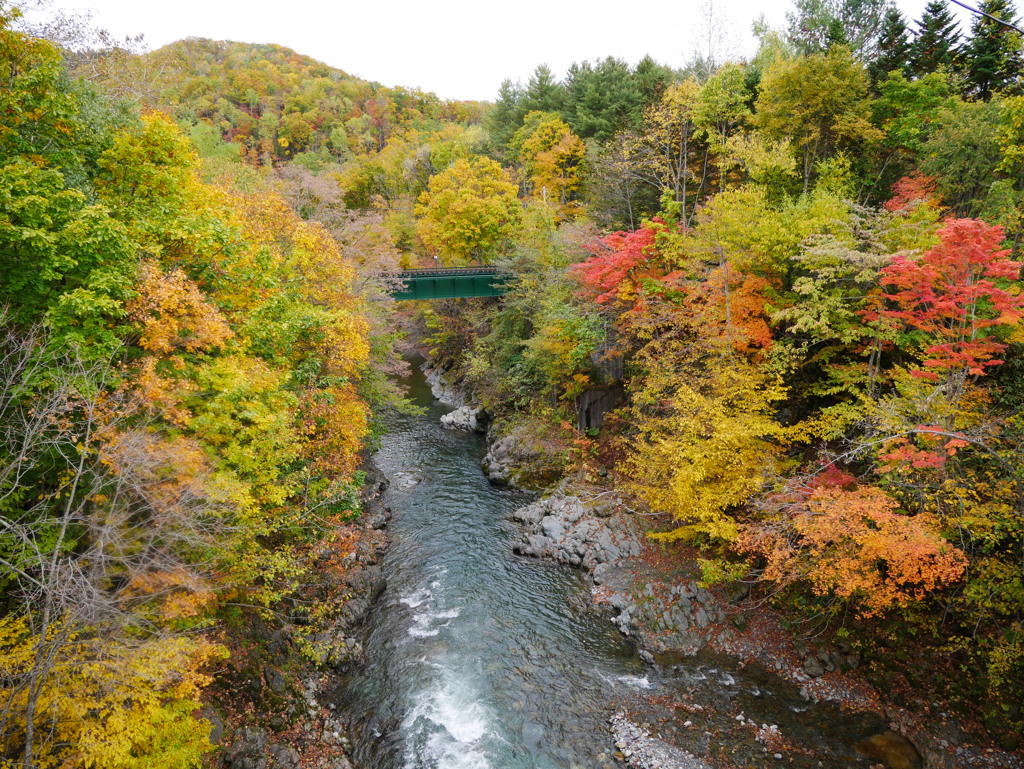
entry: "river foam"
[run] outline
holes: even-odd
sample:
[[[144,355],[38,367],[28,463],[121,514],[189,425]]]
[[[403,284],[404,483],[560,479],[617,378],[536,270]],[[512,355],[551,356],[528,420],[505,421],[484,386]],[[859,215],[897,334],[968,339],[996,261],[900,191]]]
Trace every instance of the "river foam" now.
[[[410,737],[405,757],[406,769],[433,767],[447,769],[489,769],[491,764],[486,755],[484,741],[491,732],[492,714],[481,702],[472,681],[463,678],[450,669],[443,669],[439,678],[434,685],[420,692],[416,702],[407,714],[403,728]]]

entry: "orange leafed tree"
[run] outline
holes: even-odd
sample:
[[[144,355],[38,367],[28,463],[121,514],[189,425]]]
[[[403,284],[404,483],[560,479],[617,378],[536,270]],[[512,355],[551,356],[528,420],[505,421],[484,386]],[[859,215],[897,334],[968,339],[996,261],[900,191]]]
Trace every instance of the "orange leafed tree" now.
[[[138,297],[129,308],[133,318],[142,324],[143,330],[139,345],[145,350],[162,356],[184,351],[194,353],[222,347],[233,334],[221,312],[209,303],[192,280],[179,268],[164,274],[154,262],[147,261],[141,264],[138,285]]]
[[[831,596],[854,603],[862,616],[873,616],[923,598],[929,592],[959,580],[968,564],[964,553],[944,539],[937,531],[937,521],[925,514],[909,516],[898,511],[896,502],[878,487],[865,486],[852,489],[822,486],[811,491],[803,490],[774,496],[765,504],[773,513],[768,520],[742,526],[738,544],[741,551],[762,556],[766,562],[763,578],[784,586],[807,580],[817,595]]]

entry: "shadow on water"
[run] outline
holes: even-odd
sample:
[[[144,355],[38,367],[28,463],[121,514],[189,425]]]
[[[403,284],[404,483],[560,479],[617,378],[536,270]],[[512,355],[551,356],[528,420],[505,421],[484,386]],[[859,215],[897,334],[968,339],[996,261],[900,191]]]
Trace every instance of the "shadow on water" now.
[[[645,670],[633,646],[605,619],[578,609],[588,584],[577,571],[511,554],[516,531],[503,519],[530,499],[524,494],[492,488],[478,468],[485,445],[479,436],[441,429],[437,419],[449,409],[433,403],[422,373],[415,370],[408,385],[414,401],[429,407],[426,417],[394,416],[375,461],[392,482],[382,501],[394,511],[390,527],[392,542],[382,564],[388,587],[373,608],[362,633],[368,663],[342,683],[331,697],[341,712],[350,714],[354,762],[360,769],[609,768],[616,764],[606,721],[615,710],[624,706],[663,733],[676,730],[683,745],[705,755],[724,755],[738,765],[762,766],[767,755],[751,729],[733,717],[741,710],[756,723],[775,724],[807,753],[786,761],[786,766],[859,765],[852,743],[879,729],[878,724],[803,702],[796,690],[764,672],[740,670],[728,658],[699,657],[669,672]],[[678,703],[703,703],[691,716],[675,707]],[[839,762],[819,764],[819,755]]]

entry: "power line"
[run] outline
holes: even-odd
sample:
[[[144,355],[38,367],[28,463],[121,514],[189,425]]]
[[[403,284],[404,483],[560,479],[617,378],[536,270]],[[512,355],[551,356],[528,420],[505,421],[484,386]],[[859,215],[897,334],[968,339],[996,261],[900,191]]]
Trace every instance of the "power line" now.
[[[959,0],[952,0],[950,1],[971,12],[988,18],[1014,30],[1023,35],[1024,35],[1024,30],[1022,30],[1016,26],[1004,20],[985,12],[970,6]]]

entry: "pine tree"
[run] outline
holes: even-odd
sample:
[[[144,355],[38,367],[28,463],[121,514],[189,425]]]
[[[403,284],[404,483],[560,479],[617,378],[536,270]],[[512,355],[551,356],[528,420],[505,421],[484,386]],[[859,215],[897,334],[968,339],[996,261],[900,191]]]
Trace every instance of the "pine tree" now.
[[[980,15],[973,22],[971,38],[964,47],[963,65],[967,79],[967,94],[980,100],[988,100],[995,92],[1002,91],[1016,92],[1020,90],[1020,82],[1024,66],[1024,59],[1021,54],[1022,34],[988,17]],[[982,0],[979,10],[1010,23],[1015,23],[1013,9],[1009,0]]]
[[[945,68],[951,70],[957,67],[959,60],[959,46],[960,34],[957,23],[944,0],[930,0],[920,20],[916,22],[918,29],[917,35],[912,45],[910,67],[912,74],[919,76]]]
[[[912,50],[908,27],[901,11],[895,7],[891,7],[886,13],[879,37],[877,58],[868,65],[868,72],[874,84],[885,78],[888,72],[896,70],[908,75]]]
[[[564,87],[556,81],[550,68],[545,64],[540,64],[529,79],[525,90],[520,101],[520,106],[524,114],[534,111],[549,112],[558,112],[563,108],[566,96]]]
[[[523,105],[523,93],[520,85],[508,79],[502,82],[494,107],[487,114],[485,121],[485,126],[489,132],[491,148],[493,153],[503,158],[509,141],[516,131],[521,126],[525,112]]]
[[[644,106],[649,106],[659,101],[666,87],[674,79],[672,70],[668,67],[659,63],[647,54],[634,68],[634,78],[641,93]]]
[[[795,0],[794,5],[795,10],[787,13],[788,28],[786,34],[788,42],[804,55],[826,51],[834,44],[846,45],[860,58],[870,60],[874,55],[887,6],[887,0]]]
[[[643,107],[643,95],[627,62],[611,57],[607,57],[593,65],[586,61],[570,66],[566,80],[567,102],[563,117],[577,135],[583,138],[593,138],[600,142],[608,141],[618,131],[628,127],[636,127],[641,123]]]

